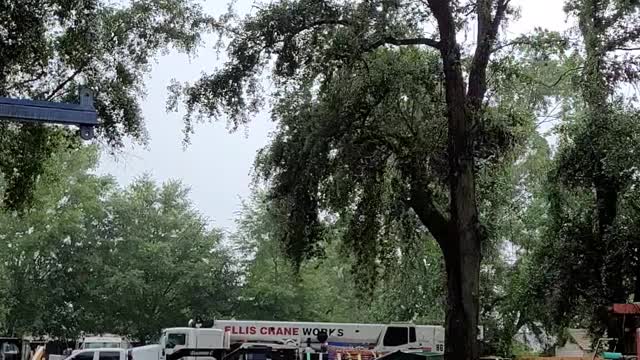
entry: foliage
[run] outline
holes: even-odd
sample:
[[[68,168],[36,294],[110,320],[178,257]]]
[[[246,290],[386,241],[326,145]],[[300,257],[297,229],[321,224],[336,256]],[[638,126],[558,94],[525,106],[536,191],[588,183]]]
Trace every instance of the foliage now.
[[[370,295],[357,290],[358,278],[348,272],[357,261],[342,239],[348,224],[327,217],[321,221],[327,228],[322,246],[323,255],[304,263],[297,277],[278,239],[285,217],[278,213],[264,194],[258,193],[245,207],[238,219],[238,230],[233,237],[240,252],[245,276],[242,288],[243,300],[236,317],[249,319],[372,322],[412,321],[416,323],[441,324],[444,318],[445,300],[445,281],[442,255],[434,240],[405,234],[384,238],[389,250],[377,271],[379,275]],[[483,351],[488,354],[511,355],[518,349],[519,343],[514,341],[514,336],[525,327],[538,332],[544,328],[538,323],[539,315],[547,312],[543,303],[537,300],[530,283],[539,277],[539,269],[532,268],[530,252],[542,242],[541,229],[547,221],[544,176],[550,164],[549,149],[545,141],[539,134],[528,140],[526,155],[506,168],[493,182],[501,184],[483,195],[486,199],[481,202],[486,209],[487,224],[493,224],[489,232],[491,249],[486,249],[483,267],[481,322],[485,330],[486,343]],[[417,224],[396,229],[415,229]]]
[[[329,228],[327,242],[323,244],[323,255],[306,262],[296,274],[277,237],[283,218],[278,219],[264,194],[257,193],[245,207],[238,219],[239,227],[233,238],[244,260],[241,264],[245,275],[238,315],[248,319],[296,320],[341,322],[372,322],[415,321],[419,323],[430,321],[440,322],[443,317],[443,284],[441,256],[434,242],[421,240],[410,245],[406,242],[398,242],[403,247],[396,257],[390,255],[387,266],[371,295],[367,292],[359,291],[358,280],[350,271],[355,261],[349,250],[342,241],[341,233],[345,231],[345,224],[331,223],[326,219]],[[425,250],[425,244],[432,244]]]
[[[177,0],[133,0],[125,6],[116,6],[101,0],[72,1],[68,0],[23,1],[10,0],[0,3],[0,73],[0,96],[23,97],[35,99],[77,102],[79,85],[88,86],[94,91],[100,125],[97,130],[101,138],[116,149],[120,146],[125,135],[144,142],[146,136],[139,101],[144,92],[144,78],[154,57],[170,48],[192,53],[200,41],[201,34],[213,25],[212,19],[203,14],[199,6],[189,1]],[[63,137],[72,137],[73,133],[59,128],[29,124],[20,125],[3,123],[0,127],[0,135],[3,140],[0,149],[0,168],[7,181],[5,206],[16,210],[29,203],[30,191],[42,169],[43,162],[57,147]]]
[[[243,273],[243,283],[238,312],[248,319],[262,319],[266,320],[283,319],[299,319],[302,313],[303,303],[303,298],[300,292],[301,287],[297,278],[291,270],[288,262],[281,255],[280,248],[273,238],[279,229],[280,224],[277,214],[269,211],[265,202],[256,197],[251,204],[244,204],[243,209],[236,221],[238,229],[232,237],[237,252],[240,257],[239,266]]]
[[[195,211],[187,198],[188,192],[179,182],[169,182],[158,187],[150,179],[141,178],[124,191],[111,197],[105,207],[107,221],[103,226],[108,232],[101,237],[105,240],[103,272],[94,284],[90,284],[90,299],[106,299],[89,311],[91,321],[99,314],[104,314],[106,309],[119,315],[114,323],[98,323],[102,330],[115,329],[122,333],[131,334],[143,341],[151,340],[164,326],[185,324],[192,318],[199,316],[214,318],[231,312],[235,295],[235,276],[227,250],[221,249],[221,233],[216,230],[209,230],[203,217]],[[82,329],[92,329],[85,325]]]
[[[272,145],[258,156],[257,165],[264,178],[274,179],[273,192],[276,197],[288,197],[274,203],[300,206],[288,211],[290,223],[282,236],[287,242],[287,250],[296,260],[314,255],[313,239],[318,239],[323,232],[314,215],[319,208],[347,210],[356,200],[361,206],[354,211],[364,215],[352,217],[352,231],[344,235],[353,239],[361,260],[374,261],[365,251],[376,248],[369,242],[378,231],[370,215],[379,211],[381,215],[400,216],[409,211],[409,206],[397,202],[407,197],[411,180],[427,182],[438,194],[440,206],[446,207],[446,198],[442,192],[447,180],[446,139],[446,119],[443,115],[444,103],[438,55],[411,48],[395,50],[381,48],[376,51],[364,54],[361,59],[331,71],[330,78],[323,74],[320,79],[328,78],[317,88],[307,72],[321,71],[311,65],[295,64],[302,67],[298,82],[282,87],[276,94],[278,101],[273,111],[274,117],[279,120],[281,129]],[[499,118],[487,120],[482,133],[483,140],[478,149],[478,156],[490,159],[487,164],[500,161],[500,152],[521,140],[511,133],[528,126],[519,113],[504,113]],[[217,95],[210,97],[211,102],[200,103],[196,97],[213,90],[206,87],[226,83],[225,76],[234,77],[230,72],[242,69],[230,63],[227,69],[185,91],[194,106],[211,106],[208,115],[216,115],[219,108],[238,115],[246,100],[236,102],[218,100]],[[254,51],[255,47],[243,47],[240,37],[230,50],[242,62],[240,50]],[[402,180],[415,167],[420,179]],[[383,203],[372,203],[374,194],[382,194]],[[321,197],[306,196],[316,188],[320,188]],[[247,23],[246,28],[260,30],[259,25]],[[271,14],[265,10],[264,16],[277,16],[277,6]],[[428,172],[422,175],[422,166],[428,165]],[[226,109],[225,102],[238,109]],[[287,9],[292,17],[296,9]],[[366,219],[366,223],[358,223],[359,218]],[[268,21],[257,16],[255,21]],[[239,92],[221,93],[230,96]],[[336,28],[335,32],[350,31]],[[297,242],[302,237],[306,242]]]
[[[489,229],[489,239],[483,260],[481,296],[482,296],[481,321],[485,329],[485,352],[505,356],[512,356],[518,343],[513,338],[522,330],[527,328],[539,333],[542,327],[539,323],[539,315],[547,311],[534,295],[531,283],[540,278],[539,269],[531,268],[531,254],[543,241],[541,230],[548,220],[547,213],[548,205],[545,198],[545,175],[550,165],[550,150],[544,138],[538,134],[533,134],[527,142],[525,147],[526,151],[515,161],[504,169],[494,182],[501,184],[490,193],[485,194],[481,203],[487,205],[483,210]]]
[[[139,179],[125,190],[118,189],[111,178],[90,174],[98,159],[95,147],[72,150],[61,149],[46,163],[44,175],[39,178],[35,190],[35,205],[20,216],[7,211],[0,216],[2,241],[1,257],[8,281],[6,318],[0,326],[8,334],[50,335],[71,338],[81,332],[118,332],[131,335],[142,341],[149,340],[163,327],[184,324],[196,314],[212,316],[229,312],[235,297],[236,282],[228,252],[221,247],[219,231],[208,229],[205,221],[192,207],[187,198],[187,191],[180,183],[170,182],[159,187],[146,178]]]
[[[560,329],[564,326],[589,326],[594,333],[600,334],[606,329],[607,320],[601,317],[604,307],[617,302],[626,302],[640,297],[640,289],[637,275],[640,264],[636,259],[637,237],[628,232],[635,212],[633,202],[636,196],[637,166],[636,156],[639,132],[638,123],[638,110],[631,100],[620,93],[619,88],[637,83],[637,54],[624,52],[637,46],[640,36],[637,30],[638,14],[638,3],[634,1],[574,0],[566,3],[566,11],[577,19],[581,41],[576,51],[580,53],[579,74],[574,77],[573,88],[580,96],[564,115],[560,135],[560,145],[550,177],[548,192],[550,222],[546,228],[545,242],[536,250],[534,266],[544,269],[544,277],[537,286],[538,295],[548,300],[550,314],[543,318],[550,328]],[[609,336],[616,337],[615,329],[609,328]]]
[[[99,197],[113,189],[113,181],[108,178],[97,178],[85,172],[96,162],[96,151],[65,151],[61,148],[52,159],[47,162],[45,172],[36,185],[34,207],[27,210],[23,217],[19,217],[16,212],[3,212],[1,217],[2,249],[1,254],[9,283],[6,321],[3,327],[9,334],[20,334],[27,330],[37,334],[63,335],[65,329],[74,325],[77,320],[70,301],[83,298],[82,287],[83,277],[91,267],[92,251],[95,242],[87,228],[100,214]]]

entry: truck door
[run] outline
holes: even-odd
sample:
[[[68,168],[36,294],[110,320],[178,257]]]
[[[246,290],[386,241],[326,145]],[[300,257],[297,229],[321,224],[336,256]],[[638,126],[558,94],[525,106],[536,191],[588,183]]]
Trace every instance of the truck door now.
[[[176,351],[183,348],[187,348],[187,333],[183,331],[167,331],[163,333],[161,340],[161,344],[163,347],[160,357],[161,360],[165,360],[168,355],[172,354]]]
[[[409,345],[412,347],[422,346],[418,342],[418,340],[416,334],[416,329],[414,326],[410,326],[409,329]]]
[[[98,360],[97,357],[97,353],[94,351],[82,351],[73,355],[73,360]]]

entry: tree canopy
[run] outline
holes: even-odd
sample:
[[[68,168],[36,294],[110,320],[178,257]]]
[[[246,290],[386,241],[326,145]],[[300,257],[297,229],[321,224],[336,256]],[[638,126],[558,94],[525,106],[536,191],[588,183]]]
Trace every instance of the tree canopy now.
[[[72,339],[82,331],[91,333],[114,332],[128,334],[141,341],[149,341],[157,335],[162,327],[182,325],[196,315],[213,317],[222,314],[231,314],[237,288],[236,271],[232,266],[231,253],[221,245],[222,235],[218,230],[210,228],[201,215],[195,211],[187,197],[188,190],[178,182],[169,182],[159,186],[144,176],[125,189],[118,188],[112,178],[90,174],[97,161],[96,147],[72,150],[58,150],[45,165],[45,173],[37,181],[34,196],[37,201],[20,216],[7,211],[0,216],[2,274],[5,281],[2,288],[3,320],[0,324],[3,333],[18,335],[25,334],[57,336]]]
[[[117,150],[127,136],[142,143],[147,138],[139,102],[144,94],[144,78],[156,56],[171,49],[193,53],[200,43],[202,32],[213,30],[214,20],[200,10],[200,6],[190,1],[176,0],[137,0],[118,6],[102,0],[55,0],[33,1],[11,0],[0,4],[0,86],[0,96],[59,101],[78,102],[78,86],[88,86],[95,94],[95,104],[100,125],[97,129],[100,140]],[[42,170],[43,163],[59,144],[61,138],[76,138],[72,131],[54,127],[29,124],[11,124],[3,121],[0,125],[1,144],[0,149],[0,169],[7,182],[5,206],[16,210],[28,203],[35,180]]]
[[[580,41],[573,50],[579,59],[573,71],[572,81],[568,84],[579,96],[565,102],[565,111],[562,122],[558,152],[550,172],[547,194],[549,206],[548,213],[551,223],[547,226],[545,239],[536,252],[536,263],[544,269],[545,277],[539,281],[538,293],[549,300],[551,310],[547,321],[555,326],[587,326],[598,335],[607,329],[606,307],[614,303],[623,303],[640,297],[639,269],[637,259],[637,237],[633,234],[637,188],[637,162],[633,154],[637,152],[638,126],[638,109],[633,96],[623,89],[637,83],[636,71],[638,55],[632,51],[640,39],[636,26],[638,19],[638,2],[581,0],[567,2],[566,11],[577,19]],[[617,329],[608,328],[609,335],[617,337]]]

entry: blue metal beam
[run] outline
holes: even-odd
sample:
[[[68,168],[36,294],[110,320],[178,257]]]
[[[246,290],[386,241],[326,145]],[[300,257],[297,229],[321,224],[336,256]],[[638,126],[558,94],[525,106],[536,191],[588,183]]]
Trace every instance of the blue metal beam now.
[[[57,102],[31,100],[0,97],[0,120],[5,120],[19,122],[26,122],[49,123],[68,125],[74,125],[80,127],[80,134],[83,139],[89,139],[93,137],[93,127],[98,126],[97,113],[93,105],[93,97],[88,89],[84,88],[80,92],[80,104],[61,103]]]
[[[98,124],[96,110],[91,106],[76,104],[61,103],[0,97],[0,118],[8,120],[19,121],[29,121],[53,123],[69,125],[87,125],[94,126]]]

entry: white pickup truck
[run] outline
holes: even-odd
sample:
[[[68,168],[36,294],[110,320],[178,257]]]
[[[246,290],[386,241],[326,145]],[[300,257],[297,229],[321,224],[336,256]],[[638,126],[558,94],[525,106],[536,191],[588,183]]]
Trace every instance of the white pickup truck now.
[[[130,355],[131,350],[118,348],[93,348],[89,349],[84,349],[75,352],[70,356],[65,360],[131,360]]]
[[[80,341],[79,349],[104,348],[118,348],[127,349],[132,347],[131,344],[126,337],[115,335],[106,334],[99,336],[89,336],[83,337]]]

